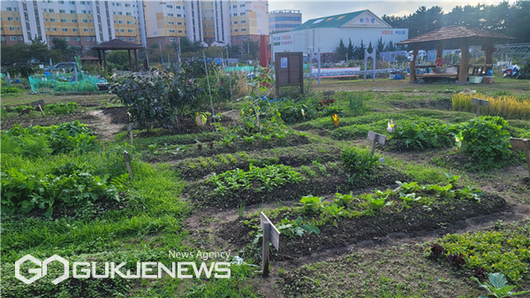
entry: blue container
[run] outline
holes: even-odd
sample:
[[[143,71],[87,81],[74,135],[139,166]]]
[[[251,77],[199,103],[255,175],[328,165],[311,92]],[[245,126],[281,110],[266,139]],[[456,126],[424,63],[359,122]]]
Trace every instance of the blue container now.
[[[488,69],[487,76],[492,76],[493,75],[493,71],[490,69],[489,71]]]

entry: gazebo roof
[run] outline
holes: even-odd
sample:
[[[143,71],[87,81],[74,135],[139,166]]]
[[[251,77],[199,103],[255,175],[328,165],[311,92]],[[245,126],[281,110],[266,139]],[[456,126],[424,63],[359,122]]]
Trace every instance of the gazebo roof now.
[[[464,27],[458,26],[451,26],[449,27],[444,27],[434,31],[421,35],[396,43],[398,45],[407,45],[427,43],[434,43],[442,41],[455,42],[459,40],[466,39],[470,40],[471,43],[481,43],[488,40],[494,40],[505,39],[503,40],[515,39],[512,37],[510,37],[500,34],[482,31],[477,29],[469,29]]]
[[[91,48],[94,50],[127,50],[138,49],[143,48],[143,46],[138,44],[128,42],[120,40],[121,39],[114,39],[107,42],[102,43]]]
[[[97,61],[100,59],[92,56],[87,55],[80,58],[81,61]]]

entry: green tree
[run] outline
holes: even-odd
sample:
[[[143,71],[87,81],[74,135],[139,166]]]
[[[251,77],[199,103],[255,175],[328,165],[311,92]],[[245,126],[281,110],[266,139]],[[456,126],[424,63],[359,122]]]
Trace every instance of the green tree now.
[[[349,59],[352,59],[354,55],[354,50],[355,50],[351,40],[351,37],[349,40],[349,44],[347,50],[347,54]]]
[[[39,62],[47,62],[48,59],[49,61],[50,54],[50,50],[49,50],[47,45],[44,41],[35,39],[31,41],[32,42],[28,45],[28,49],[30,54],[31,59],[34,59]]]
[[[378,53],[383,52],[385,48],[385,43],[383,42],[383,38],[381,37],[382,38],[378,39],[377,48]]]
[[[339,44],[339,45],[336,49],[336,59],[337,61],[341,61],[344,60],[348,52],[348,48],[345,45],[342,39],[340,39]]]

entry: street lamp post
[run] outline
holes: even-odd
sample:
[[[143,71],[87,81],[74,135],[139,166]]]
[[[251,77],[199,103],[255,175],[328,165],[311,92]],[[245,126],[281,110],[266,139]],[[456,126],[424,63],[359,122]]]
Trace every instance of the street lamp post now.
[[[162,53],[161,40],[159,40],[159,46],[161,58],[161,62],[163,65],[163,57]]]

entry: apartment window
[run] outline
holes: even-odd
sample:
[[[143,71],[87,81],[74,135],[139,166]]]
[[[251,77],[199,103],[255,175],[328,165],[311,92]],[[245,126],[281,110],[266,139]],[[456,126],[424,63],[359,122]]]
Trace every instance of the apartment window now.
[[[240,4],[240,7],[245,7],[245,4]]]
[[[58,1],[59,4],[64,4],[64,1]]]
[[[90,37],[85,37],[84,40],[86,41],[90,41]]]
[[[125,29],[120,29],[120,33],[121,31],[123,34],[124,30]]]
[[[169,30],[169,33],[175,33],[175,30]]]
[[[86,50],[90,50],[91,48],[91,46],[86,46]]]
[[[178,33],[183,33],[183,31],[182,30],[178,30]]]
[[[56,22],[56,19],[52,18],[49,20],[52,22]]]
[[[130,21],[127,21],[127,24],[132,24],[134,22]]]
[[[128,29],[129,34],[130,33],[133,33],[135,31],[132,29]]]
[[[167,5],[167,8],[173,8],[173,6],[171,5]]]
[[[9,20],[7,21],[11,21],[15,20],[11,17],[6,18]]]
[[[89,32],[89,29],[88,28],[84,28],[84,32]]]
[[[46,18],[45,17],[44,22],[48,22],[48,18]]]
[[[129,38],[129,41],[135,41],[135,38]]]
[[[174,41],[177,40],[173,37],[170,37],[169,40],[170,41]]]
[[[121,11],[116,14],[121,15],[122,15],[122,12]]]
[[[54,9],[48,9],[50,10],[48,11],[53,13],[54,11]]]
[[[43,11],[46,12],[47,12],[47,9],[44,8]]]
[[[182,15],[181,14],[177,14],[177,17],[182,17]]]
[[[9,27],[9,30],[14,31],[15,31],[15,27]]]
[[[90,31],[93,32],[94,32],[94,28],[91,28]]]
[[[16,41],[17,39],[17,37],[12,36],[9,38],[13,41]]]
[[[85,10],[80,11],[83,13],[81,14],[87,14],[87,11]]]
[[[1,36],[0,39],[1,41],[5,41],[5,37],[3,36]]]
[[[0,31],[3,31],[4,30],[3,27],[0,27]]]
[[[237,16],[237,13],[233,13],[233,16]]]
[[[49,29],[51,28],[46,28],[46,31],[51,31]]]
[[[237,5],[233,5],[233,8],[237,8]]]
[[[240,30],[243,32],[248,31],[246,30],[248,29],[244,28]]]
[[[181,25],[182,25],[182,22],[179,22],[176,24]]]
[[[79,32],[79,29],[75,28],[71,29],[74,31],[72,32]]]
[[[238,32],[238,29],[234,29],[234,32]]]
[[[173,17],[173,13],[168,13],[167,16],[169,16]]]
[[[129,12],[126,12],[127,17],[128,16],[129,16],[133,15]]]
[[[77,23],[77,19],[72,19],[72,21],[71,19],[72,23]]]
[[[234,21],[233,24],[238,24],[238,21]]]
[[[90,21],[89,19],[89,23],[93,23],[93,22],[92,18]]]
[[[87,19],[83,19],[82,22],[84,23],[88,23],[88,20]]]
[[[85,5],[85,1],[81,1],[80,3],[81,5]]]
[[[76,14],[76,11],[74,10],[70,10],[71,15],[72,14]]]
[[[174,8],[178,9],[181,9],[181,6],[177,6]]]
[[[52,28],[52,31],[56,32],[57,30],[57,28]]]
[[[62,29],[63,32],[67,32],[68,30],[68,28],[62,28]]]
[[[18,17],[16,17],[15,20],[18,21],[21,19]],[[0,20],[1,20],[1,19],[0,18]]]
[[[17,31],[21,31],[21,27],[17,27]]]
[[[80,38],[78,37],[74,37],[74,41],[80,41]]]
[[[246,24],[246,22],[247,21],[243,20],[242,19],[241,24]]]
[[[21,36],[18,37],[19,41],[23,41],[23,37]]]
[[[121,6],[121,3],[116,3],[116,6]]]
[[[121,20],[120,19],[119,24],[123,24],[123,21]]]
[[[245,12],[241,12],[240,15],[242,16],[246,14]]]
[[[112,6],[115,6],[115,3],[113,1]]]
[[[243,35],[242,40],[246,40],[247,38],[248,37],[244,36]]]
[[[234,40],[238,40],[238,37],[234,37]]]
[[[75,4],[75,1],[69,1],[69,4]]]
[[[130,4],[125,4],[125,7],[130,7]]]
[[[63,23],[66,23],[68,21],[65,19],[61,19],[62,24]]]
[[[92,41],[95,41],[97,39],[94,37],[92,37]],[[92,30],[93,32],[93,29]]]
[[[65,10],[59,10],[59,13],[65,13]]]
[[[168,25],[174,25],[174,22],[168,22]]]
[[[127,39],[123,37],[121,38],[120,39],[120,40],[125,41]]]
[[[69,37],[64,37],[63,40],[65,41],[69,41]]]

